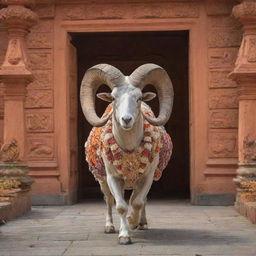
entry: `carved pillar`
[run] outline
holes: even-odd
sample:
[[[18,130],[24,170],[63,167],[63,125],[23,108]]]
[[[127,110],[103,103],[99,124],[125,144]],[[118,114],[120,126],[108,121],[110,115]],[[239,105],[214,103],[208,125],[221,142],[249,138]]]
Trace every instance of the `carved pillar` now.
[[[28,169],[26,163],[26,148],[25,129],[24,102],[27,84],[33,80],[33,75],[29,69],[26,55],[25,38],[29,28],[37,21],[37,15],[27,8],[33,3],[28,0],[2,0],[1,3],[9,6],[5,8],[0,9],[0,21],[6,25],[8,31],[9,37],[8,45],[4,61],[0,69],[0,79],[3,84],[4,98],[4,143],[0,151],[0,199],[12,207],[6,214],[2,216],[0,211],[0,217],[4,219],[8,219],[16,217],[29,210],[31,205],[29,193],[32,181],[28,174]]]
[[[26,89],[26,85],[32,81],[33,77],[31,72],[28,67],[27,57],[26,56],[25,37],[28,32],[28,30],[37,20],[37,15],[24,6],[28,6],[33,3],[28,0],[3,0],[2,4],[8,4],[8,7],[0,10],[0,21],[6,24],[9,36],[9,41],[4,62],[0,68],[0,78],[4,85],[4,143],[9,143],[14,139],[18,142],[20,154],[19,155],[21,161],[26,161],[25,131],[24,110],[24,100]]]
[[[256,201],[256,191],[252,190],[256,183],[256,0],[243,0],[241,3],[233,8],[233,14],[243,25],[243,38],[234,70],[229,76],[236,81],[238,85],[239,97],[239,155],[239,167],[237,171],[237,176],[235,180],[238,187],[236,205],[239,209],[239,203],[243,201]]]

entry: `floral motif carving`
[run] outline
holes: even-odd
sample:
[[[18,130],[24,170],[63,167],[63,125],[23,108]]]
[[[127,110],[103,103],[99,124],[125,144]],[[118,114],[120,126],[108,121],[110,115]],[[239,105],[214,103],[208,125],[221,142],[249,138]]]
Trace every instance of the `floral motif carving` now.
[[[29,90],[25,101],[25,107],[28,108],[43,108],[41,107],[48,108],[53,107],[53,95],[51,90]]]
[[[245,162],[256,162],[256,139],[249,135],[248,135],[244,138],[243,145],[243,154]]]
[[[237,157],[238,152],[237,147],[237,132],[233,132],[227,131],[225,132],[212,132],[210,133],[209,144],[209,156],[214,158],[215,157],[221,157],[219,158],[226,157]]]
[[[53,114],[49,112],[43,112],[39,113],[27,113],[26,116],[26,123],[27,131],[30,132],[52,132],[53,130]]]

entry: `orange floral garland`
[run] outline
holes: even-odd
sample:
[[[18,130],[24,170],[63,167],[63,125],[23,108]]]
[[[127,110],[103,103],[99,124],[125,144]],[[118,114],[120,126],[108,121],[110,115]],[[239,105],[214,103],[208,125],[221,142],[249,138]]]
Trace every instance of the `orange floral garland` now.
[[[170,158],[172,151],[172,144],[170,136],[168,135],[163,127],[156,127],[151,125],[145,119],[144,124],[144,136],[143,140],[138,148],[131,152],[124,151],[118,146],[112,133],[112,119],[111,117],[104,127],[97,128],[93,128],[89,136],[85,146],[86,159],[89,164],[90,169],[94,176],[98,181],[105,179],[106,175],[105,168],[102,158],[102,153],[104,153],[109,161],[114,165],[117,172],[113,174],[123,178],[126,182],[127,187],[133,187],[134,182],[143,174],[148,166],[153,160],[155,156],[159,153],[159,163],[154,175],[154,180],[159,180],[162,174],[163,169],[165,168]],[[153,113],[149,107],[143,103],[142,108],[143,113],[153,117]],[[103,115],[106,116],[112,109],[112,105],[110,104]]]

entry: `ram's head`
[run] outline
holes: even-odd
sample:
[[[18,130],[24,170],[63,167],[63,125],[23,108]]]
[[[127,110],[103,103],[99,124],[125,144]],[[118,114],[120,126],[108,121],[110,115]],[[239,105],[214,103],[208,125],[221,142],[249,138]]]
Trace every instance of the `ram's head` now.
[[[131,129],[139,116],[141,109],[141,101],[148,101],[154,98],[156,94],[151,92],[143,93],[142,91],[145,86],[149,84],[154,86],[156,89],[158,94],[160,107],[159,116],[155,118],[154,117],[144,116],[150,124],[157,126],[163,126],[168,120],[172,111],[173,99],[173,89],[171,81],[166,71],[158,65],[152,64],[146,64],[139,67],[129,76],[124,76],[122,72],[113,66],[106,64],[99,64],[87,70],[83,78],[80,93],[80,99],[84,115],[90,124],[97,127],[102,126],[106,123],[111,115],[114,114],[114,117],[123,129]],[[97,115],[95,111],[95,95],[98,89],[103,83],[112,89],[112,93],[98,93],[97,96],[106,101],[113,102],[113,111],[108,116],[100,118]]]

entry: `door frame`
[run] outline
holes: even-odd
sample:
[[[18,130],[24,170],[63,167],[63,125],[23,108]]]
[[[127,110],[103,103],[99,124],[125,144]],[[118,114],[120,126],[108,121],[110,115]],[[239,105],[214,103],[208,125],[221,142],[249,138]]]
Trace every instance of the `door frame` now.
[[[195,188],[203,179],[206,162],[208,158],[207,153],[208,137],[207,138],[208,106],[208,90],[207,86],[208,82],[207,77],[208,72],[207,63],[207,38],[203,36],[207,31],[206,15],[201,15],[197,18],[154,19],[124,20],[83,20],[65,21],[61,19],[61,14],[57,12],[54,27],[55,27],[54,42],[54,82],[55,128],[57,132],[55,137],[57,148],[57,156],[59,167],[60,179],[62,186],[62,190],[68,194],[68,203],[75,203],[74,194],[78,188],[72,187],[71,179],[78,178],[71,174],[70,147],[71,143],[70,138],[74,131],[71,131],[69,117],[70,113],[69,82],[69,71],[70,67],[69,58],[69,47],[70,37],[69,33],[74,32],[119,32],[170,31],[185,30],[189,31],[189,113],[190,167],[190,197],[192,202],[196,194]]]

